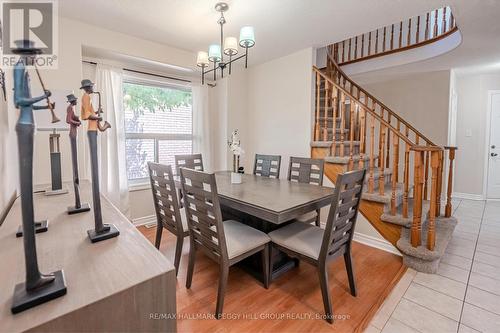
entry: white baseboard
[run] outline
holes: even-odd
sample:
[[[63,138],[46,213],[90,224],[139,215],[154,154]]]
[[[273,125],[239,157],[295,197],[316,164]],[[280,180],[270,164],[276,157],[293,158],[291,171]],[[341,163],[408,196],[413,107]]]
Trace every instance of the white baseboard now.
[[[384,251],[392,253],[397,255],[402,256],[402,255],[397,248],[395,248],[392,244],[385,240],[371,236],[366,235],[361,233],[355,232],[354,235],[353,240],[360,243],[376,248],[380,249]]]
[[[452,197],[453,198],[459,199],[474,200],[478,201],[483,200],[485,200],[484,196],[480,194],[474,194],[457,192],[453,192]]]
[[[150,224],[156,224],[157,222],[157,220],[156,215],[148,215],[150,216],[139,217],[141,218],[132,219],[132,221],[133,225],[137,227],[140,226]]]

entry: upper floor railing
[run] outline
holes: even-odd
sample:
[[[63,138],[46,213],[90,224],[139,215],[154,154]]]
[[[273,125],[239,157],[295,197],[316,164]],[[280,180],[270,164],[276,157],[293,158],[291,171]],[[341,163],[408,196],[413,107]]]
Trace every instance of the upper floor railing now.
[[[389,54],[406,50],[433,42],[446,36],[456,31],[457,27],[456,22],[450,7],[444,7],[442,8],[433,10],[425,14],[414,17],[342,41],[332,45],[334,59],[338,65],[345,65]]]

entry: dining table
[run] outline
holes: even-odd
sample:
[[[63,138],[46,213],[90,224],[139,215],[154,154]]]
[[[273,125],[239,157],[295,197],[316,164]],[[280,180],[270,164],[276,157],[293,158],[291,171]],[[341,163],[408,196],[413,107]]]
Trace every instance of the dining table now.
[[[215,173],[218,193],[222,214],[224,220],[236,220],[267,233],[289,224],[295,219],[306,213],[314,211],[331,204],[334,196],[334,188],[304,183],[293,182],[288,180],[263,177],[250,174],[241,174],[241,183],[235,184],[231,183],[231,171],[219,171]],[[272,271],[270,276],[274,279],[298,265],[298,260],[289,257],[281,251],[273,250],[271,255]],[[255,255],[242,262],[242,267],[261,281],[260,255]],[[180,188],[180,176],[175,176],[176,187]]]

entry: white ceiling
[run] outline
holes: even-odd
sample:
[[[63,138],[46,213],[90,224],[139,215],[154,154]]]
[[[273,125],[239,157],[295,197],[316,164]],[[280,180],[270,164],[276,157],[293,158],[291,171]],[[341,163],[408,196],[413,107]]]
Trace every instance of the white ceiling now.
[[[240,28],[245,25],[254,25],[256,36],[256,45],[251,51],[250,63],[260,63],[312,46],[321,46],[398,21],[402,18],[407,18],[441,6],[447,2],[434,0],[268,0],[229,0],[230,9],[226,14],[225,34],[238,36]],[[215,0],[59,0],[59,12],[63,16],[112,30],[176,47],[184,50],[195,51],[207,49],[209,44],[219,41],[218,13],[214,10]]]
[[[226,14],[227,23],[225,27],[226,36],[231,35],[238,36],[240,26],[253,25],[256,33],[256,46],[251,50],[250,63],[256,64],[280,57],[310,46],[321,46],[423,13],[429,10],[450,5],[463,36],[463,43],[455,50],[445,55],[422,62],[385,70],[384,75],[392,73],[457,68],[495,68],[500,62],[500,0],[284,0],[228,0],[231,9]],[[218,42],[219,34],[217,22],[218,14],[213,8],[217,0],[65,0],[60,2],[60,15],[73,19],[116,31],[194,52],[205,49],[211,43]]]

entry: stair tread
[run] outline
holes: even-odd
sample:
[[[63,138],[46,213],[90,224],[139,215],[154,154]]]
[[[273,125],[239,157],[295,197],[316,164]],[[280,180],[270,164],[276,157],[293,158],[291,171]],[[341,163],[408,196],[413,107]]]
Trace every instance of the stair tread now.
[[[362,195],[362,199],[386,204],[391,202],[392,194],[392,184],[385,184],[384,189],[384,194],[380,195],[377,188],[373,193],[368,193],[368,187],[366,186],[364,190]],[[398,183],[396,187],[396,200],[398,201],[402,198],[403,194],[403,190],[404,183]]]
[[[348,164],[350,161],[350,156],[346,156],[342,157],[338,156],[326,156],[324,159],[326,163],[341,164]],[[367,155],[362,156],[358,154],[355,155],[353,155],[353,158],[354,162],[358,162],[361,158],[362,159],[366,162],[371,158]],[[378,155],[374,155],[374,159],[378,159]]]
[[[331,140],[329,141],[312,141],[310,145],[312,146],[310,147],[330,147],[333,145],[333,141]],[[349,141],[343,140],[344,146],[349,146],[351,142],[351,141]],[[352,141],[353,142],[353,146],[358,146],[360,145],[360,141]],[[341,143],[341,142],[336,140],[335,143],[336,145],[340,145]]]

